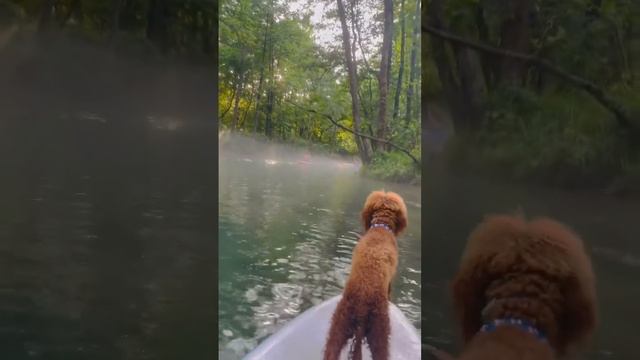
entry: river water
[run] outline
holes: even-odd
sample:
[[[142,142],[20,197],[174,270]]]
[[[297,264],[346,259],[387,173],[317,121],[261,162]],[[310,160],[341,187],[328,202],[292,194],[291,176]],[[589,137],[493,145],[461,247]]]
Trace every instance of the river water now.
[[[359,215],[369,191],[380,189],[397,192],[405,198],[409,214],[409,227],[399,240],[399,267],[392,291],[392,300],[416,326],[420,329],[421,309],[421,226],[420,187],[385,183],[358,176],[359,164],[351,159],[331,158],[309,154],[304,150],[273,144],[267,144],[242,137],[222,135],[219,141],[219,298],[218,307],[220,359],[239,358],[300,313],[318,303],[340,293],[349,273],[352,251],[362,230]]]
[[[202,359],[215,357],[215,239],[216,235],[215,216],[215,123],[191,131],[187,127],[161,126],[151,121],[144,125],[144,118],[118,117],[84,111],[63,113],[36,111],[1,122],[0,145],[0,200],[0,359]]]

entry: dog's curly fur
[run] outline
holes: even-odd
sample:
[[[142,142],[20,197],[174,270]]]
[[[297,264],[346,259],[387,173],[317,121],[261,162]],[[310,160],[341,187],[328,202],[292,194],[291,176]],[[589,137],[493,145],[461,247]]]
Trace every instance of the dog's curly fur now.
[[[397,194],[392,192],[374,191],[368,196],[361,214],[365,232],[356,245],[353,252],[351,272],[341,299],[333,316],[324,354],[324,360],[337,360],[349,339],[354,338],[350,354],[352,359],[362,359],[362,341],[365,337],[374,360],[387,360],[389,356],[389,343],[390,323],[388,311],[388,304],[391,288],[391,282],[396,272],[398,260],[397,237],[407,226],[407,210],[403,199]],[[385,223],[393,232],[377,227],[371,228],[371,224]]]
[[[465,348],[460,359],[552,359],[573,352],[591,336],[596,324],[596,305],[595,280],[590,259],[586,253],[580,238],[565,225],[547,218],[540,218],[527,222],[523,216],[494,215],[488,217],[471,234],[464,252],[459,270],[452,284],[454,309],[461,327]],[[546,335],[548,342],[542,341],[516,327],[500,326],[493,332],[478,332],[484,322],[500,318],[517,318],[531,322]]]

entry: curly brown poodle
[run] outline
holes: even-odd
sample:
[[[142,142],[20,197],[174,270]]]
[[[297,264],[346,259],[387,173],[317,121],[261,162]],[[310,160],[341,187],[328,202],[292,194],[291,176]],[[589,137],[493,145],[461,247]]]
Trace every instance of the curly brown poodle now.
[[[454,310],[461,328],[465,347],[459,359],[528,360],[554,359],[574,352],[590,338],[596,325],[596,306],[595,279],[590,259],[579,236],[566,226],[549,218],[540,218],[528,221],[522,216],[494,215],[488,217],[471,233],[457,274],[452,284]]]
[[[392,280],[396,272],[398,260],[397,236],[407,227],[407,209],[402,197],[393,192],[375,191],[368,196],[361,214],[365,232],[356,245],[353,252],[351,273],[346,284],[343,295],[333,315],[324,354],[324,360],[337,360],[349,339],[354,339],[350,351],[350,358],[358,360],[362,358],[362,341],[365,337],[374,360],[387,360],[389,356],[389,345],[390,323],[388,309]]]

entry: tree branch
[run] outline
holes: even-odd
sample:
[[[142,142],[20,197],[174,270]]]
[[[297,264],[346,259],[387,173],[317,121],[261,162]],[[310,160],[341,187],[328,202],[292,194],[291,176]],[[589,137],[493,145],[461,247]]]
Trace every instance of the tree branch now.
[[[308,109],[301,106],[289,100],[284,100],[287,102],[305,111],[315,114],[319,115],[326,118],[336,126],[357,136],[367,138],[371,140],[390,145],[391,146],[404,153],[412,159],[418,168],[421,168],[421,162],[416,158],[406,149],[389,141],[381,139],[365,134],[357,132],[339,123],[331,116],[327,114],[317,111],[313,109]]]
[[[602,89],[593,83],[583,78],[569,73],[558,67],[549,61],[538,57],[498,48],[484,44],[475,42],[428,25],[422,24],[422,31],[442,39],[470,48],[474,50],[514,59],[533,64],[545,71],[565,80],[575,86],[582,89],[594,97],[601,105],[614,114],[620,123],[625,127],[635,131],[639,130],[638,125],[631,121],[624,107],[606,94]]]

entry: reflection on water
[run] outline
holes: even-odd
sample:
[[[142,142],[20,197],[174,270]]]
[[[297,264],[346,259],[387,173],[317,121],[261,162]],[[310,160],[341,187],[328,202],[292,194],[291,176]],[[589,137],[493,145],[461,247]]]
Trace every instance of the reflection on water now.
[[[0,316],[0,356],[4,359],[146,359],[213,358],[215,317],[212,257],[215,253],[215,228],[211,221],[216,188],[212,186],[216,159],[211,148],[214,132],[189,132],[183,129],[170,133],[126,125],[106,116],[91,115],[98,121],[89,121],[73,116],[5,123],[0,139],[0,165],[3,175],[0,179]]]
[[[433,174],[426,178],[428,185],[424,190],[429,200],[424,203],[427,252],[423,260],[425,274],[423,308],[424,326],[422,330],[423,342],[452,351],[457,348],[455,331],[449,303],[448,282],[456,270],[466,238],[473,227],[481,221],[484,214],[495,212],[512,212],[521,207],[528,216],[551,216],[573,227],[582,237],[588,250],[591,254],[597,279],[600,324],[587,359],[638,359],[638,351],[635,347],[640,335],[640,312],[637,307],[640,302],[640,288],[637,283],[640,276],[640,228],[637,223],[640,218],[640,205],[637,200],[616,199],[593,193],[566,192],[554,190],[494,183],[469,177],[443,176]]]
[[[415,205],[420,203],[420,190],[416,187],[380,183],[359,177],[357,163],[311,155],[302,150],[292,150],[283,146],[262,144],[246,138],[221,136],[219,166],[219,342],[221,359],[236,359],[255,347],[262,339],[278,330],[281,326],[305,310],[341,292],[349,272],[352,251],[361,231],[359,216],[364,201],[370,191],[382,188],[400,193],[406,200],[409,213],[409,227],[399,240],[400,256],[399,270],[393,287],[392,300],[416,326],[420,329],[420,238],[420,208]]]

